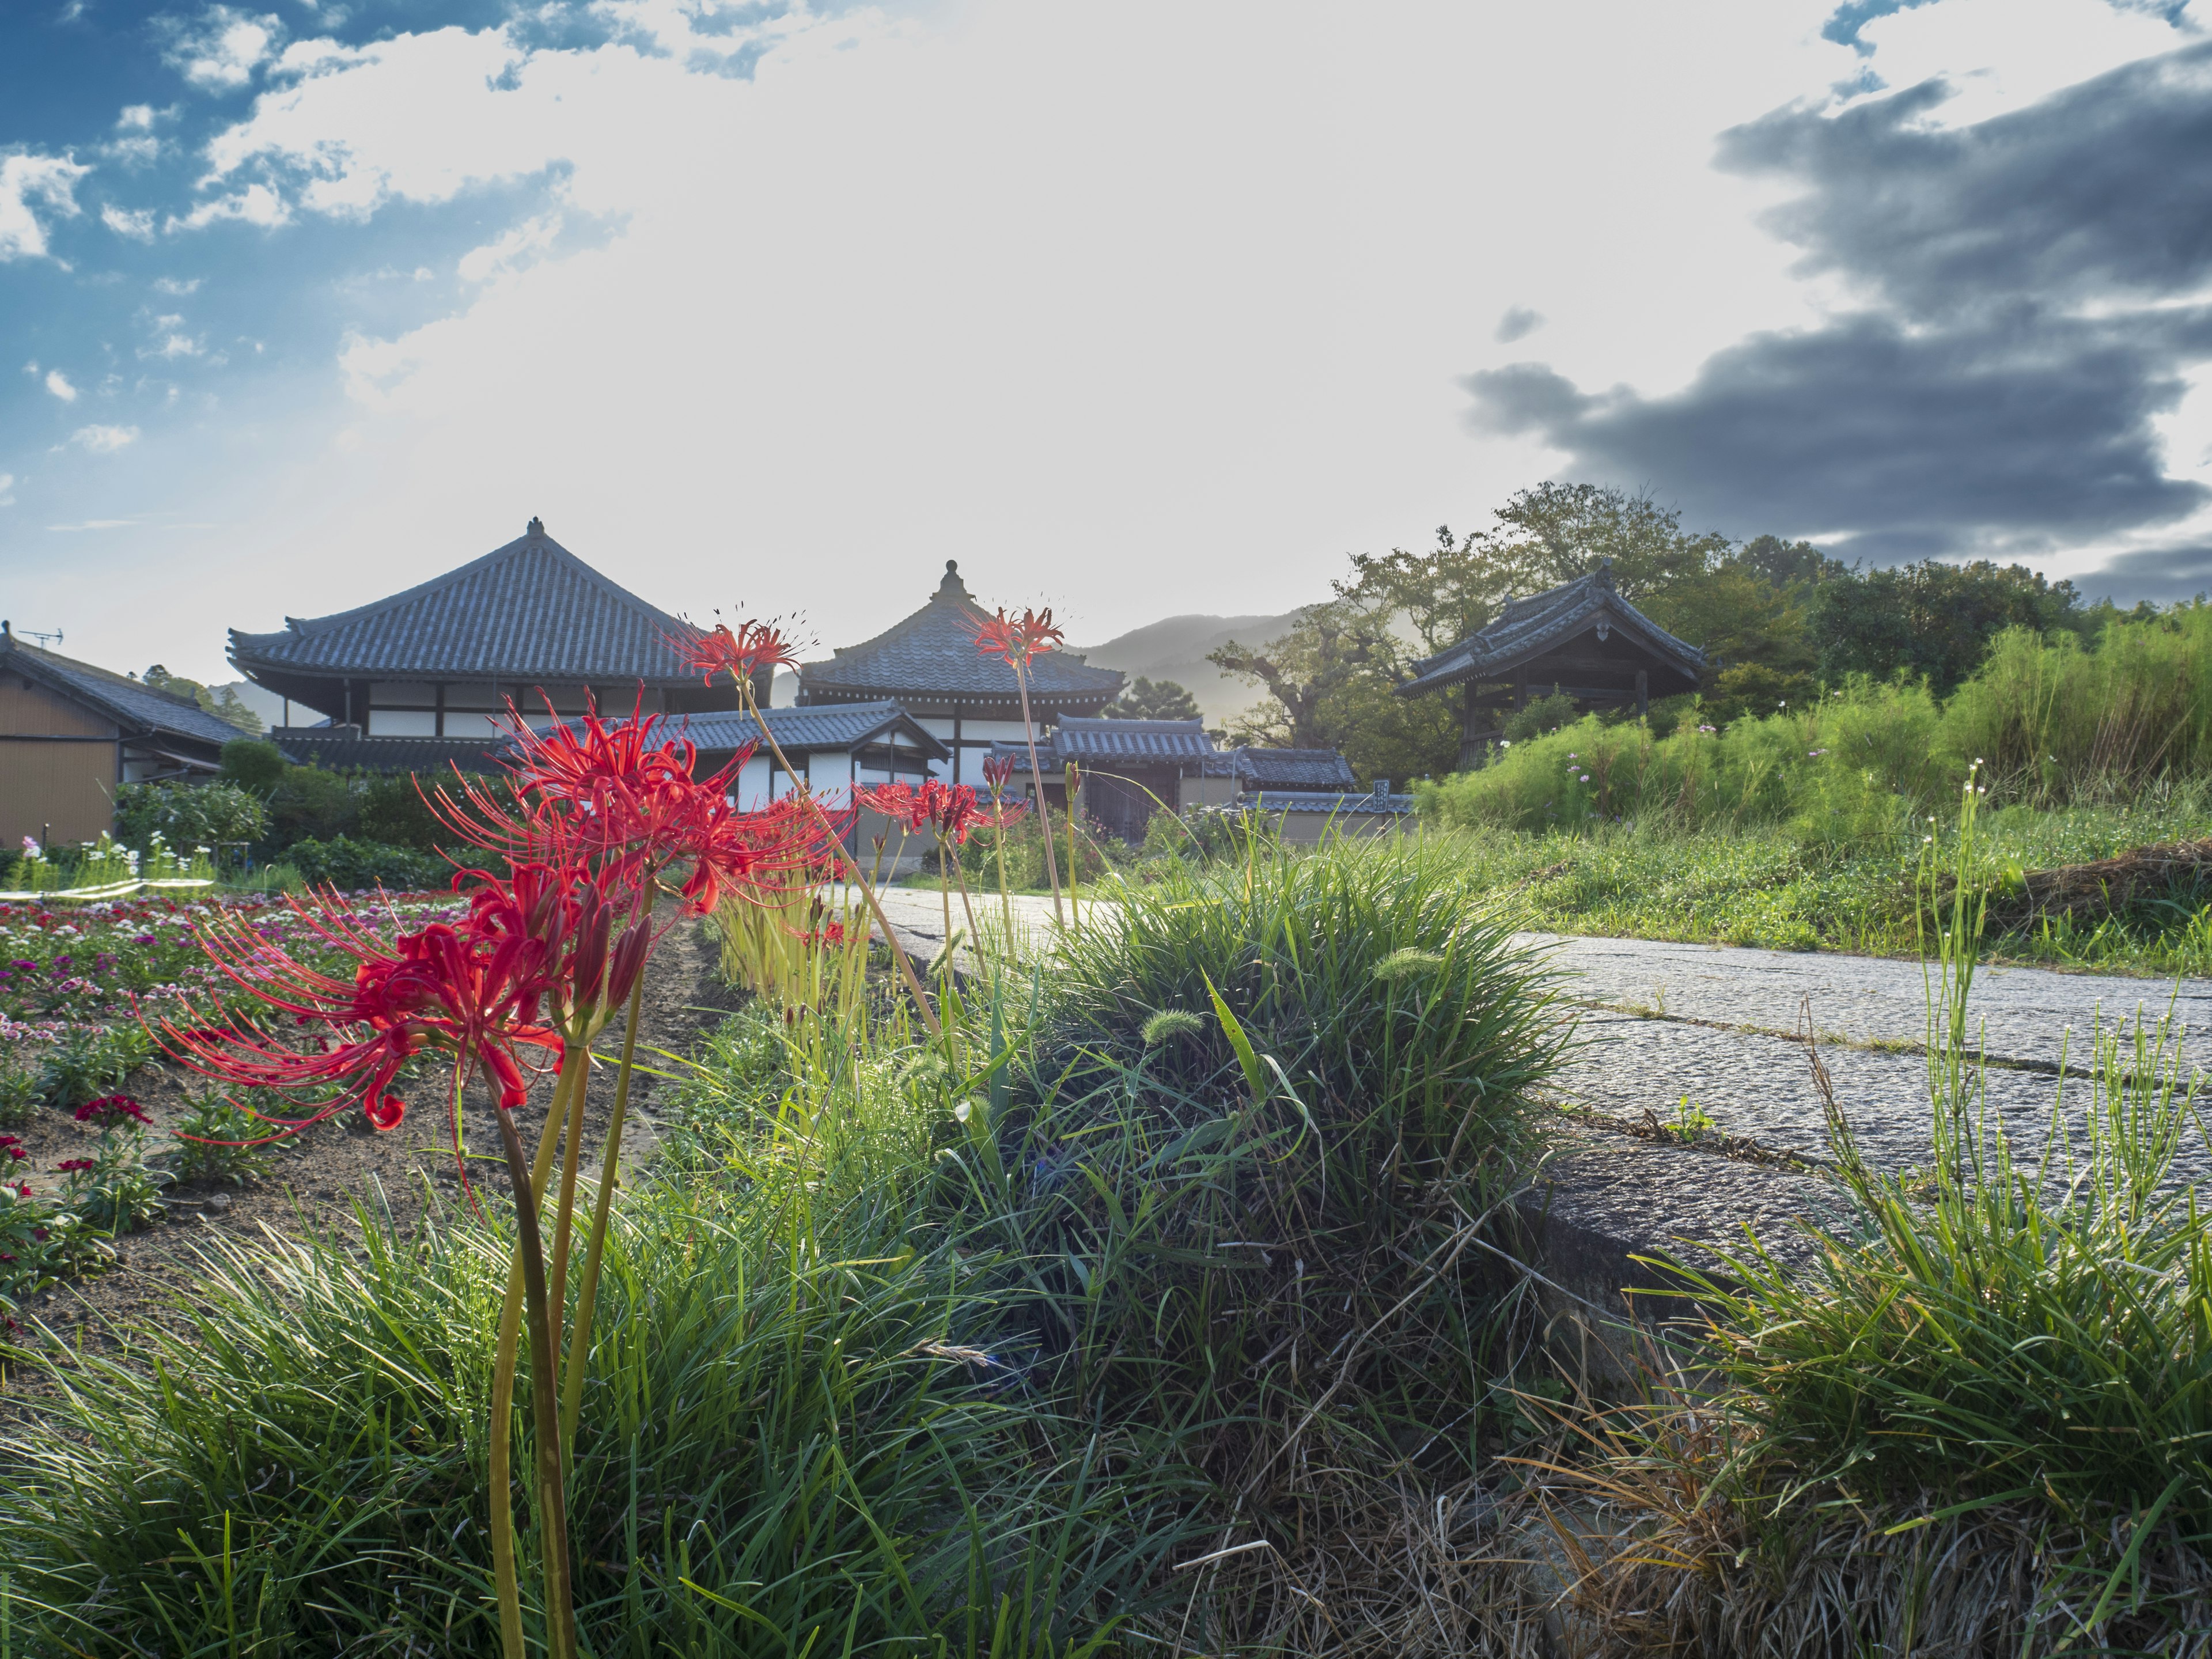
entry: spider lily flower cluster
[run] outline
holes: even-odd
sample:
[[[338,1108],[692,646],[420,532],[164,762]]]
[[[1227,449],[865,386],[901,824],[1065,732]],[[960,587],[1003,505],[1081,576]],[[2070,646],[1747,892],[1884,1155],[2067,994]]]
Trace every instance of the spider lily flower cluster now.
[[[506,868],[461,868],[453,880],[460,913],[403,932],[326,893],[292,904],[296,920],[319,947],[310,963],[245,919],[218,913],[198,930],[209,962],[252,1013],[185,1011],[151,1026],[173,1058],[244,1095],[241,1102],[276,1139],[358,1105],[378,1130],[397,1127],[409,1109],[398,1087],[403,1066],[427,1054],[448,1061],[447,1128],[467,1186],[461,1099],[471,1076],[489,1085],[514,1200],[518,1237],[493,1385],[492,1531],[504,1647],[519,1656],[523,1634],[505,1467],[519,1344],[528,1338],[549,1637],[556,1656],[575,1652],[564,1510],[566,1451],[574,1432],[647,959],[673,924],[782,873],[822,868],[841,825],[816,805],[786,799],[762,811],[741,811],[731,793],[750,750],[702,777],[694,746],[641,713],[610,723],[594,713],[536,732],[517,715],[504,792],[467,779],[431,793],[428,804],[456,836]],[[575,1291],[565,1376],[559,1361],[575,1228],[574,1211],[592,1041],[625,1006],[629,1016],[597,1198]],[[526,1158],[513,1119],[528,1100],[532,1074],[556,1077],[535,1160]],[[549,1250],[540,1226],[556,1147],[563,1163]],[[757,624],[708,641],[738,657],[762,649]]]

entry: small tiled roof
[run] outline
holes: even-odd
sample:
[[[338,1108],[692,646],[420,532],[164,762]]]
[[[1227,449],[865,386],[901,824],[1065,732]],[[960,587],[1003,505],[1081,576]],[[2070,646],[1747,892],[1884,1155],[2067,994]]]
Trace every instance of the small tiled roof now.
[[[667,641],[696,631],[618,586],[554,541],[535,517],[522,537],[460,568],[371,605],[314,619],[288,618],[284,630],[259,634],[231,630],[230,658],[244,672],[320,677],[350,675],[389,679],[493,679],[568,683],[696,682],[700,678]]]
[[[848,697],[1017,701],[1020,693],[1014,672],[1003,659],[978,651],[976,634],[989,616],[974,600],[957,574],[957,561],[947,560],[945,575],[927,605],[860,645],[836,648],[830,660],[804,664],[799,668],[801,704]],[[1054,650],[1033,658],[1028,671],[1031,706],[1040,712],[1102,707],[1120,693],[1124,678],[1119,671],[1091,667],[1078,655]]]
[[[1382,794],[1353,792],[1316,792],[1267,790],[1246,793],[1237,804],[1271,811],[1352,815],[1363,813],[1402,815],[1413,811],[1416,799],[1409,794]]]
[[[336,724],[274,728],[267,736],[286,758],[296,764],[314,764],[332,769],[443,775],[456,768],[470,774],[498,770],[495,752],[502,740],[491,735],[466,738],[365,735],[355,725]]]
[[[1414,695],[1475,679],[1503,678],[1522,664],[1569,640],[1594,623],[1620,628],[1693,682],[1707,663],[1704,653],[1662,629],[1618,593],[1608,560],[1593,573],[1528,599],[1511,600],[1486,628],[1443,652],[1413,664],[1414,678],[1396,688],[1400,695]]]
[[[1118,761],[1187,762],[1204,759],[1218,752],[1201,720],[1066,718],[1059,722],[1048,738],[1055,753],[1063,759],[1072,757],[1080,764]]]
[[[950,759],[951,749],[893,702],[879,702],[770,708],[764,712],[770,732],[786,750],[824,750],[852,749],[885,737],[895,730],[908,746],[933,759]],[[703,752],[727,752],[758,740],[760,728],[751,715],[739,711],[698,713],[667,722],[663,729],[687,738]]]
[[[1247,787],[1294,790],[1348,790],[1356,787],[1352,771],[1345,757],[1335,750],[1246,747],[1237,750],[1237,775]]]
[[[159,734],[217,746],[244,735],[238,727],[204,710],[189,699],[163,692],[123,675],[27,644],[10,633],[0,634],[0,672],[19,672],[95,706],[125,729],[125,736]]]

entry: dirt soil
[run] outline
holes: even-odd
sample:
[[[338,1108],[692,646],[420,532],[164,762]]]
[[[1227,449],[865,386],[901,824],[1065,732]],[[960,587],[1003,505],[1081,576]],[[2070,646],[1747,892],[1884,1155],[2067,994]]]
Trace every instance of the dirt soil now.
[[[433,1066],[403,1092],[409,1109],[397,1128],[380,1133],[354,1109],[277,1145],[271,1174],[251,1185],[198,1182],[168,1188],[167,1223],[114,1240],[118,1262],[106,1273],[64,1283],[23,1304],[22,1314],[93,1351],[127,1352],[132,1325],[173,1312],[178,1294],[195,1276],[197,1250],[216,1236],[258,1240],[264,1228],[295,1234],[327,1224],[350,1226],[352,1206],[388,1206],[402,1233],[412,1231],[433,1206],[444,1209],[462,1201],[446,1109],[449,1086]],[[649,1048],[683,1055],[743,999],[718,973],[716,945],[702,923],[686,920],[672,927],[648,966],[638,1049],[640,1066],[666,1066]],[[32,1125],[18,1132],[30,1158],[10,1171],[44,1193],[60,1189],[55,1164],[88,1154],[97,1136],[59,1110],[42,1109]],[[489,1094],[472,1083],[463,1103],[471,1180],[488,1209],[510,1202]],[[186,1108],[180,1085],[191,1074],[164,1061],[140,1068],[124,1086],[155,1120],[147,1146],[155,1153]],[[594,1171],[613,1096],[611,1068],[620,1054],[624,1023],[617,1018],[592,1046],[607,1066],[596,1072],[586,1109],[586,1171]],[[634,1080],[623,1147],[626,1167],[649,1155],[656,1139],[653,1108],[659,1081],[640,1072]],[[552,1089],[550,1076],[538,1079],[518,1121],[526,1146],[535,1147]],[[0,1376],[0,1393],[18,1393],[31,1378]]]

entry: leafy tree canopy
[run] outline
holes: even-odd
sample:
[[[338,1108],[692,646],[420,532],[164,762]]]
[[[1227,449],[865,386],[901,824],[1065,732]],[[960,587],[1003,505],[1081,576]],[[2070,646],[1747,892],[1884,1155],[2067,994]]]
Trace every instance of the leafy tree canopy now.
[[[214,692],[203,684],[170,672],[159,663],[151,665],[139,679],[151,689],[191,701],[202,710],[216,716],[249,735],[258,736],[264,729],[260,717],[240,699],[234,687],[226,686]]]
[[[1957,566],[1929,559],[1918,564],[1853,574],[1849,580],[1822,584],[1812,621],[1820,676],[1833,680],[1856,671],[1885,678],[1901,669],[1926,678],[1937,695],[1948,694],[1981,664],[1991,640],[2007,627],[2025,626],[2044,632],[2087,632],[2095,625],[2096,614],[2084,610],[2071,581],[2049,582],[2042,574],[2021,565],[2001,567],[1985,560]]]
[[[1201,718],[1201,712],[1193,696],[1180,684],[1167,679],[1156,683],[1140,676],[1101,710],[1103,716],[1112,718],[1188,720]]]

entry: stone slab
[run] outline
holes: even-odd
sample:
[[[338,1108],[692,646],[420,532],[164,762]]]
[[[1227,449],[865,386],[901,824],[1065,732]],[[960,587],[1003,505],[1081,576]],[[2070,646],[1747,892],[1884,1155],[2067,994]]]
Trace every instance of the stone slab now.
[[[1820,952],[1789,952],[1745,947],[1528,933],[1519,938],[1547,947],[1555,965],[1570,975],[1570,995],[1670,1017],[1789,1033],[1798,1031],[1808,998],[1814,1028],[1856,1041],[1924,1044],[1927,1034],[1928,985],[1917,962]],[[1970,1004],[1971,1023],[1992,1058],[2048,1066],[2057,1065],[2063,1041],[2072,1060],[2080,1061],[2100,1016],[2110,1025],[2146,1010],[2154,1021],[2178,994],[2175,981],[1985,965],[1976,974]],[[2175,1013],[2194,1049],[2212,1056],[2212,981],[2180,981]]]

